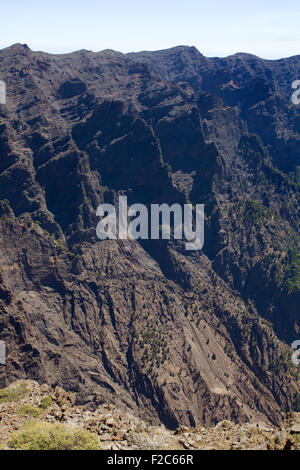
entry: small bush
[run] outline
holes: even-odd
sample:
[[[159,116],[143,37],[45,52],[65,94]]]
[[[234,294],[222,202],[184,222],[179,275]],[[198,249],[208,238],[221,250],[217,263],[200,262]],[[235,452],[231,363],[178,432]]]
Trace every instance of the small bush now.
[[[25,404],[21,406],[18,412],[18,416],[22,417],[29,416],[36,418],[38,417],[41,411],[40,409],[30,404]]]
[[[53,400],[52,400],[51,396],[47,395],[49,396],[46,396],[41,399],[40,406],[43,410],[45,410],[49,407],[51,406]]]
[[[29,389],[24,383],[20,383],[16,385],[15,385],[2,389],[0,389],[0,403],[5,402],[11,402],[18,401],[23,398],[26,397],[30,390]]]
[[[21,429],[13,433],[8,441],[8,445],[10,448],[22,450],[99,450],[99,443],[98,438],[96,435],[84,430],[78,428],[68,429],[61,424],[55,424],[44,422],[27,421],[23,425]]]

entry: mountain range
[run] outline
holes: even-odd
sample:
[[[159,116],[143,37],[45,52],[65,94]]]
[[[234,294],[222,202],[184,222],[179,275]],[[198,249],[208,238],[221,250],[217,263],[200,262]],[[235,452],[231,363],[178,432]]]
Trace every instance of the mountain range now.
[[[0,338],[7,346],[7,363],[0,367],[0,383],[3,387],[19,379],[30,379],[75,392],[78,402],[92,409],[103,403],[110,403],[129,410],[143,419],[175,429],[179,426],[212,425],[226,418],[237,423],[261,420],[275,425],[281,422],[286,412],[300,408],[299,366],[292,364],[291,342],[300,339],[300,248],[299,225],[300,151],[300,107],[292,103],[292,83],[300,77],[300,56],[272,61],[241,53],[224,58],[206,58],[194,47],[180,46],[161,51],[124,54],[110,50],[95,52],[83,50],[61,55],[33,51],[26,45],[16,44],[0,51],[0,79],[6,83],[7,101],[0,110]],[[202,251],[186,251],[180,240],[98,240],[96,236],[96,209],[101,202],[114,203],[120,195],[126,195],[130,203],[205,204],[205,242]]]

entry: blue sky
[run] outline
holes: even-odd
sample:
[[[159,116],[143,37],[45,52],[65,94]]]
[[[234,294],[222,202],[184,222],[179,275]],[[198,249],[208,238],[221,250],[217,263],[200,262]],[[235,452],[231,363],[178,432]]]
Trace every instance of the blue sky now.
[[[54,53],[62,53],[82,49],[98,51],[108,48],[118,50],[122,52],[163,49],[177,45],[194,45],[206,56],[224,56],[238,52],[250,52],[265,58],[277,58],[300,54],[300,0],[239,0],[154,0],[150,1],[124,0],[87,0],[83,1],[73,0],[14,0],[0,3],[0,49],[17,42],[26,43],[34,50],[42,50]]]

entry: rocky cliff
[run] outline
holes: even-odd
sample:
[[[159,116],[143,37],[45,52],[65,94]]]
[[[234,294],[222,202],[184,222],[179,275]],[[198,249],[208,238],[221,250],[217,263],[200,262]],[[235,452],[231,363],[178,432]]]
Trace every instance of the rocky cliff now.
[[[7,366],[0,366],[0,381],[3,386],[17,379],[28,378],[76,392],[78,402],[93,409],[105,402],[126,408],[146,419],[155,419],[173,430],[180,425],[210,425],[225,419],[237,422],[261,420],[278,425],[285,413],[297,407],[299,369],[292,365],[290,343],[299,338],[300,258],[299,250],[300,120],[299,107],[291,103],[291,83],[300,77],[300,57],[268,62],[252,55],[238,54],[223,59],[203,57],[195,48],[182,46],[163,51],[123,54],[109,50],[96,53],[84,50],[63,56],[31,51],[26,45],[17,44],[0,51],[0,77],[7,85],[7,104],[0,107],[0,338],[7,344]],[[119,194],[127,195],[129,203],[204,203],[206,212],[205,243],[202,251],[187,252],[179,241],[99,241],[96,237],[96,209],[100,202],[114,202]]]

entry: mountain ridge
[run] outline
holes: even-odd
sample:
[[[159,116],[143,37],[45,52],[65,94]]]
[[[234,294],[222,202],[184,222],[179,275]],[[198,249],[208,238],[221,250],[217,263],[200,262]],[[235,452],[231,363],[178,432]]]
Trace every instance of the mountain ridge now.
[[[195,46],[183,45],[185,44],[173,46],[167,48],[156,50],[145,50],[137,51],[123,52],[108,48],[97,51],[85,48],[63,53],[48,52],[41,50],[35,50],[31,48],[28,44],[18,42],[0,49],[0,51],[22,46],[21,47],[29,50],[34,53],[47,54],[51,56],[65,56],[82,52],[85,52],[93,54],[99,54],[107,52],[112,52],[117,54],[128,55],[142,54],[146,53],[153,54],[157,54],[165,52],[174,51],[185,50],[190,49],[195,50],[203,57],[210,59],[227,59],[236,56],[247,56],[255,58],[261,60],[265,62],[276,62],[284,60],[289,60],[299,58],[300,54],[283,57],[276,59],[270,59],[259,56],[250,52],[245,52],[241,51],[230,54],[226,56],[206,56]]]

